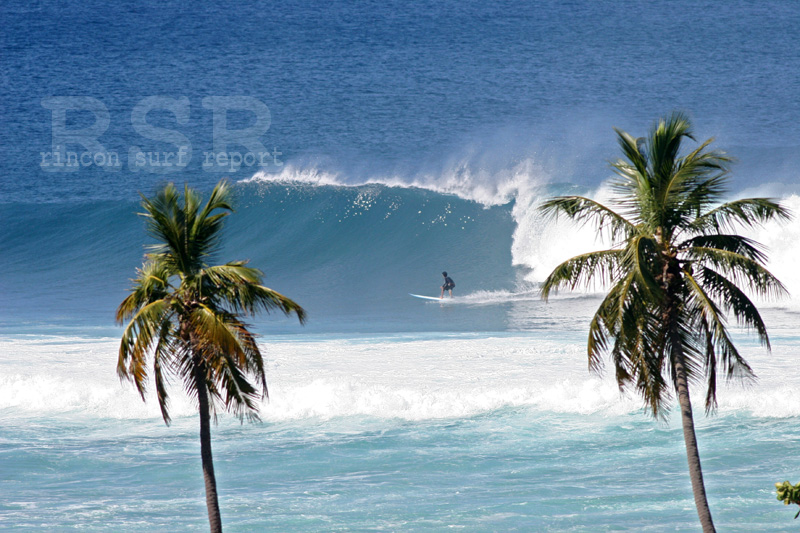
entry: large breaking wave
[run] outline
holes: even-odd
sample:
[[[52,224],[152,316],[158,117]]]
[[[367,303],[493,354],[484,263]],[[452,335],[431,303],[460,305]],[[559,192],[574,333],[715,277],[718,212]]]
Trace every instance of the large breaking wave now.
[[[328,331],[348,330],[355,321],[364,324],[382,316],[384,331],[414,330],[422,325],[409,306],[407,293],[437,294],[441,270],[451,271],[463,303],[512,303],[535,296],[536,286],[556,264],[574,255],[602,247],[592,228],[544,220],[536,208],[543,198],[558,194],[582,194],[606,200],[605,188],[553,183],[548,170],[527,159],[501,170],[483,170],[473,165],[456,165],[448,171],[400,176],[388,175],[359,178],[314,167],[287,167],[279,174],[258,174],[236,184],[237,212],[229,220],[221,260],[248,258],[265,273],[270,286],[297,299],[311,310],[312,324],[328,321]],[[71,201],[42,204],[0,204],[0,216],[4,221],[0,262],[5,307],[0,313],[0,329],[9,332],[24,331],[27,324],[79,324],[83,327],[111,327],[114,307],[122,300],[135,267],[141,264],[146,238],[136,199]],[[800,218],[786,224],[773,223],[746,232],[769,248],[770,268],[794,295],[800,295],[800,276],[794,266],[800,262]],[[510,322],[487,313],[459,323],[427,323],[422,329],[506,330]],[[800,198],[790,185],[778,190],[784,205],[800,214]],[[759,190],[741,191],[748,194],[775,193],[765,185]]]
[[[579,227],[566,221],[545,219],[536,209],[542,200],[554,195],[571,194],[586,195],[606,204],[610,195],[605,182],[595,187],[553,183],[549,170],[526,159],[512,167],[491,171],[475,170],[474,165],[458,165],[440,174],[421,173],[411,177],[387,176],[373,176],[355,180],[339,173],[322,171],[318,168],[289,166],[278,174],[259,173],[241,183],[268,186],[318,187],[340,192],[349,188],[363,191],[396,190],[400,189],[415,190],[421,195],[430,192],[458,198],[452,202],[462,210],[467,203],[476,203],[488,210],[497,207],[507,210],[513,221],[510,253],[512,265],[518,269],[516,279],[534,283],[540,282],[561,261],[578,254],[600,249],[607,245],[591,227]],[[765,246],[769,256],[769,268],[786,286],[791,294],[800,296],[800,276],[794,266],[800,259],[800,248],[794,245],[800,237],[800,184],[772,183],[733,192],[729,197],[770,197],[778,200],[797,215],[791,222],[772,222],[758,228],[740,228],[741,232]],[[485,227],[481,229],[488,235],[506,231],[507,227]],[[517,283],[516,289],[530,290],[530,285]],[[452,206],[448,204],[448,214],[452,214]]]

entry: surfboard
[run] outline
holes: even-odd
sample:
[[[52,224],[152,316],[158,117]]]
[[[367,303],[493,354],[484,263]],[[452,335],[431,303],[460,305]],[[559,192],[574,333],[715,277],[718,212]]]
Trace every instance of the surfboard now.
[[[421,295],[413,294],[414,293],[409,293],[411,296],[422,299],[436,301],[440,301],[440,302],[450,299],[448,298],[442,299],[438,297],[433,297]]]

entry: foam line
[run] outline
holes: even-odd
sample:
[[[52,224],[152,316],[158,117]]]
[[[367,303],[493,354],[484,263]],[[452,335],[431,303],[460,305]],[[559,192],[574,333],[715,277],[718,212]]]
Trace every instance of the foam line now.
[[[360,339],[316,341],[275,341],[264,347],[269,356],[268,372],[271,400],[261,404],[262,418],[269,421],[356,416],[414,420],[466,417],[507,407],[522,407],[544,412],[590,414],[609,416],[639,412],[642,405],[637,397],[620,395],[612,376],[599,377],[587,373],[584,341],[560,342],[523,335],[511,335],[494,338],[459,337],[433,340],[385,339]],[[26,340],[0,339],[0,353],[8,354],[0,364],[0,413],[9,418],[54,417],[78,417],[116,419],[161,419],[152,390],[143,404],[132,385],[120,383],[114,371],[117,340],[89,341],[67,338],[54,340]],[[756,346],[743,345],[742,351],[761,379],[751,388],[720,384],[720,410],[750,413],[761,417],[776,418],[800,416],[800,378],[791,362],[797,358],[797,342],[776,345],[772,357]],[[194,416],[194,406],[174,383],[172,390],[171,412],[175,418]],[[694,399],[702,401],[702,391],[698,390]]]

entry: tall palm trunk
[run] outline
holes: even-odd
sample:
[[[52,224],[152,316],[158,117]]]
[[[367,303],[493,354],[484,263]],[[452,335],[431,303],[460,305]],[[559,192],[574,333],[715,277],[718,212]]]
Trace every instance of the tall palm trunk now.
[[[705,490],[696,435],[693,420],[692,408],[690,400],[687,376],[684,360],[683,351],[680,344],[673,341],[673,348],[675,385],[681,412],[681,418],[689,471],[695,503],[702,528],[705,533],[715,532]]]
[[[678,325],[680,321],[678,316],[680,304],[679,292],[680,288],[680,268],[673,254],[664,253],[669,258],[664,264],[662,275],[662,284],[666,293],[664,318],[667,325],[673,365],[674,384],[680,408],[682,425],[688,464],[693,494],[698,515],[704,533],[715,533],[715,529],[711,515],[704,484],[690,398],[683,345]]]
[[[197,387],[200,421],[200,434],[202,466],[205,484],[206,498],[211,533],[222,533],[221,516],[218,500],[211,445],[210,418],[209,399],[206,387],[204,365],[200,362],[195,362],[195,378]]]

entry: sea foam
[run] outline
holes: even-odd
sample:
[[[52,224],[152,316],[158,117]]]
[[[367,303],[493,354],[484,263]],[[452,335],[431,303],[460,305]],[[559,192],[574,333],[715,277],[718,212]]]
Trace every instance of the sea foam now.
[[[564,342],[526,335],[487,337],[456,335],[448,338],[425,339],[405,337],[314,340],[282,338],[264,345],[271,399],[263,401],[259,410],[264,421],[286,421],[313,418],[327,419],[352,416],[412,420],[468,417],[505,408],[523,408],[543,412],[614,416],[640,412],[643,402],[636,396],[619,393],[611,371],[599,377],[588,372],[583,342]],[[0,352],[5,354],[0,381],[0,413],[9,418],[68,417],[118,419],[161,419],[152,383],[144,404],[132,385],[120,382],[115,371],[117,340],[54,339],[0,339]],[[800,381],[790,361],[798,355],[796,341],[774,346],[773,358],[756,345],[744,345],[741,350],[761,379],[750,387],[721,383],[719,394],[721,412],[744,412],[765,418],[800,416]],[[174,419],[195,415],[194,405],[182,392],[180,383],[172,383],[170,411]],[[702,410],[703,389],[695,388],[696,409]]]

